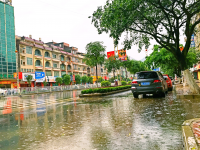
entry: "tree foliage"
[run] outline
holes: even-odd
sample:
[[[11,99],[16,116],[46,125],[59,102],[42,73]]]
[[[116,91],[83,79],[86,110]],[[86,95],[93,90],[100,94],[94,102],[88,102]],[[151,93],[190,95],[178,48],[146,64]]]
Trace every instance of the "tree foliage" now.
[[[200,1],[198,0],[147,0],[108,0],[104,7],[100,7],[93,13],[92,18],[92,22],[97,29],[99,34],[104,32],[109,33],[109,36],[115,39],[115,45],[117,45],[122,33],[128,33],[124,41],[124,49],[131,49],[132,44],[138,44],[140,51],[144,45],[147,49],[150,44],[150,40],[153,39],[160,45],[167,50],[172,53],[179,63],[181,67],[181,70],[185,70],[188,66],[185,60],[189,50],[191,41],[191,37],[195,30],[196,25],[200,23],[200,19],[194,20],[195,16],[200,12]],[[182,52],[179,49],[181,33],[182,29],[187,39]]]
[[[88,83],[93,84],[93,77],[89,77],[88,79]]]
[[[135,60],[130,60],[130,66],[128,67],[128,71],[133,74],[137,73],[135,72],[144,71],[148,71],[149,70],[145,65],[143,62]]]
[[[119,60],[115,57],[110,57],[105,61],[104,66],[107,70],[107,72],[110,72],[108,73],[113,72],[114,77],[115,79],[115,71],[117,71],[120,67],[121,63],[120,65],[120,60]]]
[[[99,84],[100,83],[105,80],[101,77],[98,79]]]
[[[76,84],[80,84],[81,82],[81,76],[79,75],[75,75],[75,78]]]
[[[84,59],[83,60],[88,66],[92,67],[96,66],[96,79],[98,79],[97,72],[97,65],[100,65],[104,63],[104,59],[106,55],[105,54],[106,48],[107,47],[103,46],[103,42],[95,41],[97,42],[91,42],[86,45],[86,54]]]
[[[61,77],[57,77],[56,80],[56,82],[58,85],[63,83],[63,81]]]
[[[65,76],[62,76],[63,83],[66,85],[69,85],[71,81],[71,76],[67,74],[63,75]]]
[[[26,78],[27,81],[30,86],[31,84],[31,80],[32,82],[33,76],[32,75],[28,75]]]
[[[145,63],[148,68],[151,69],[161,67],[161,71],[165,73],[165,74],[169,74],[170,76],[174,76],[174,74],[177,74],[179,77],[181,74],[181,66],[177,60],[172,53],[171,53],[164,48],[158,45],[154,45],[153,52],[149,55],[151,56],[146,57]],[[193,65],[194,64],[198,62],[196,55],[197,54],[189,50],[188,56],[187,54],[186,60],[187,68],[191,68]]]
[[[88,82],[89,80],[90,79],[86,76],[82,76],[82,83],[84,84]]]

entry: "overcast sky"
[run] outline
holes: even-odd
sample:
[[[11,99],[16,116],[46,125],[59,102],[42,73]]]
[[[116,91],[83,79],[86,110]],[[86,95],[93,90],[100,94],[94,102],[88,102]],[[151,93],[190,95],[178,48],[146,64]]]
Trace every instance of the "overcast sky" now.
[[[109,38],[108,34],[99,35],[96,29],[92,23],[91,25],[91,19],[87,18],[97,9],[97,7],[105,4],[106,0],[13,0],[13,4],[15,11],[15,21],[16,35],[21,36],[27,36],[31,35],[35,39],[41,38],[43,42],[51,42],[52,40],[56,42],[65,42],[72,46],[77,47],[80,52],[85,52],[85,46],[90,42],[99,41],[103,41],[106,47],[106,51],[114,51],[113,39]],[[137,60],[141,60],[146,56],[145,49],[140,53],[138,53],[138,46],[133,46],[132,49],[127,51],[127,55]],[[118,49],[124,48],[119,42]],[[149,49],[148,53],[152,52],[151,50],[153,46],[152,44]]]

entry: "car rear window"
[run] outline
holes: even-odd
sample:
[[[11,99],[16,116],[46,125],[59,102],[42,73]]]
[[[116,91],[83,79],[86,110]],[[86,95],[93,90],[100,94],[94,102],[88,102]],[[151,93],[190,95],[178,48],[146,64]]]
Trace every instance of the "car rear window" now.
[[[156,72],[142,72],[138,74],[137,79],[146,79],[157,78],[158,76]]]

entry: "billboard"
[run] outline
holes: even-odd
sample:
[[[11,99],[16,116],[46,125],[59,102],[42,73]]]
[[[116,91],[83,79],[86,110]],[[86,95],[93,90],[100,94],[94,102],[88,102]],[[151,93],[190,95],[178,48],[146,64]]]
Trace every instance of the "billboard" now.
[[[35,72],[35,76],[36,82],[44,82],[45,80],[45,73],[43,72]]]
[[[26,77],[29,75],[31,75],[33,77],[31,81],[34,81],[35,79],[35,73],[22,73],[22,81],[27,81]]]
[[[114,51],[109,51],[111,52],[107,52],[107,58],[114,57],[115,55]]]
[[[18,78],[21,79],[22,79],[22,72],[18,72],[19,76]],[[13,73],[14,78],[17,79],[17,75],[16,71],[15,73]]]
[[[127,57],[126,50],[120,49],[122,50],[118,50],[118,58],[122,61],[127,61]]]
[[[46,82],[55,82],[56,77],[52,76],[46,76]]]

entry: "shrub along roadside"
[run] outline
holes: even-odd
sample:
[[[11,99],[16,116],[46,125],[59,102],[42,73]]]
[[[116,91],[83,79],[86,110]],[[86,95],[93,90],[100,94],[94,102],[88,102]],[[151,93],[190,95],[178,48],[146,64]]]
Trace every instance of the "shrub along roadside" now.
[[[105,93],[119,90],[131,88],[131,85],[126,85],[124,86],[111,87],[101,88],[89,89],[83,90],[82,89],[81,94],[85,94],[98,93]]]

